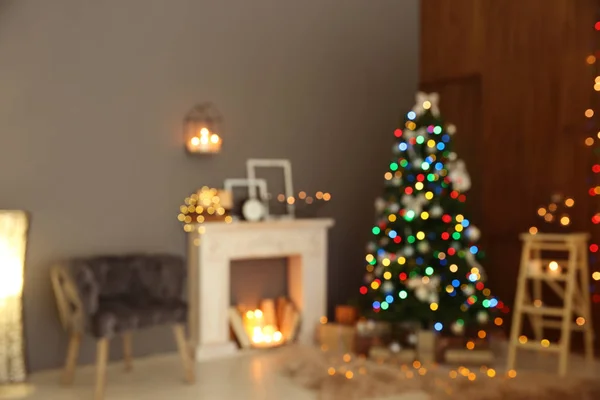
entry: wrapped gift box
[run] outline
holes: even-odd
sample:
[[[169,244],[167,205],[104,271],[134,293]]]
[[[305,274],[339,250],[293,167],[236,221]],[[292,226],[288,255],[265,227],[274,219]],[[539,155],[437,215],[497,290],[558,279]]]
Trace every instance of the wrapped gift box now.
[[[495,357],[487,337],[483,338],[453,337],[441,337],[438,342],[437,357],[438,361],[451,364],[472,365],[484,365],[492,363]]]
[[[352,326],[354,326],[358,319],[358,313],[356,308],[351,306],[345,305],[339,305],[341,306],[336,306],[335,311],[335,319],[336,323]]]
[[[343,353],[347,353],[354,352],[355,346],[356,328],[353,326],[344,325],[336,323],[327,323],[319,325],[317,334],[318,338],[318,342],[322,350]]]
[[[394,362],[401,364],[406,364],[411,363],[416,360],[417,356],[416,351],[412,349],[402,349],[396,352],[391,351],[389,348],[379,346],[375,346],[370,349],[368,354],[369,358],[375,361]]]

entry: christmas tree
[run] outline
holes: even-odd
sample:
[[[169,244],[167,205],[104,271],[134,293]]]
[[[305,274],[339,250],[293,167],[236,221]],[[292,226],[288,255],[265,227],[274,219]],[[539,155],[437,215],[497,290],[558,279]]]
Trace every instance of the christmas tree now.
[[[465,216],[465,193],[470,187],[470,180],[465,164],[452,149],[452,136],[455,132],[455,126],[445,126],[439,114],[437,94],[418,93],[415,107],[405,115],[404,128],[395,130],[394,134],[397,139],[393,147],[393,155],[385,176],[384,195],[376,200],[376,223],[372,230],[373,237],[367,248],[367,273],[360,291],[368,301],[368,316],[391,321],[415,321],[439,331],[451,330],[455,335],[462,333],[465,326],[485,324],[496,309],[504,307],[484,285],[485,273],[479,262],[483,256],[477,244],[481,232]]]

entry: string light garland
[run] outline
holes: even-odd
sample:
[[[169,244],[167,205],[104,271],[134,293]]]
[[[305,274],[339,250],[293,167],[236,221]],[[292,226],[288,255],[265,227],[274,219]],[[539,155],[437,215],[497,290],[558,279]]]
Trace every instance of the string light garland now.
[[[310,194],[305,191],[301,191],[295,196],[286,197],[286,194],[278,194],[276,197],[277,201],[282,204],[295,204],[295,215],[300,218],[315,217],[319,209],[330,202],[332,198],[331,192],[318,191],[313,194]]]
[[[233,220],[226,210],[221,204],[221,200],[216,189],[205,186],[198,191],[185,198],[184,203],[180,207],[177,219],[183,223],[183,228],[185,232],[192,232],[194,229],[194,224],[201,224],[208,221],[223,221],[230,224]],[[198,227],[200,234],[204,228]]]
[[[570,212],[575,204],[575,200],[570,197],[565,197],[560,193],[554,193],[551,197],[549,205],[539,207],[537,210],[538,217],[543,220],[544,223],[554,225],[562,228],[570,226],[571,220]],[[532,226],[529,230],[529,234],[537,234],[539,230],[536,226]]]
[[[450,331],[454,334],[463,334],[466,325],[484,325],[491,321],[490,316],[496,309],[508,313],[508,308],[493,296],[484,283],[486,273],[478,261],[484,256],[477,244],[481,232],[464,215],[465,193],[470,187],[470,179],[464,163],[452,150],[452,136],[457,129],[452,125],[445,125],[439,115],[437,94],[418,93],[416,106],[406,114],[404,126],[393,131],[396,139],[388,170],[384,175],[385,183],[384,195],[375,201],[377,220],[371,230],[373,237],[367,247],[365,284],[358,290],[369,302],[367,316],[379,319],[415,319],[437,331]],[[502,317],[495,317],[495,325],[503,325]]]
[[[322,201],[326,202],[330,201],[332,197],[330,193],[326,192],[318,191],[312,196],[304,191],[300,191],[297,196],[292,196],[286,197],[286,194],[278,194],[276,198],[278,202],[282,203],[293,204],[301,204],[303,203],[308,205],[317,203]]]
[[[598,40],[600,40],[600,19],[596,19],[593,27],[595,40],[593,46],[593,53],[587,56],[585,60],[592,70],[593,82],[593,89],[590,94],[590,100],[589,107],[584,111],[585,123],[585,130],[589,135],[584,142],[586,146],[592,148],[593,153],[596,157],[600,157],[600,146],[598,143],[600,140],[600,125],[598,122],[598,117],[595,111],[598,105],[598,93],[600,90],[600,65],[598,58],[600,55]],[[600,196],[600,185],[598,185],[598,174],[600,174],[600,162],[595,162],[591,168],[591,176],[589,180],[590,184],[588,194],[592,197]],[[590,255],[589,264],[593,267],[597,265],[597,254],[600,247],[597,242],[592,242],[589,246]],[[592,213],[591,220],[593,226],[600,224],[600,210]],[[593,303],[600,303],[600,294],[596,293],[596,285],[592,285],[591,290]],[[592,273],[592,278],[596,281],[600,280],[600,273],[596,271]]]

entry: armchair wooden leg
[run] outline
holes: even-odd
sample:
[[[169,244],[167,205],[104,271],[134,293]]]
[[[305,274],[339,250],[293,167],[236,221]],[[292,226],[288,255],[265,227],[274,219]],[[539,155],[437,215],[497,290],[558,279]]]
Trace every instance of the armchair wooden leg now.
[[[125,365],[125,370],[127,371],[131,371],[132,369],[132,333],[130,332],[126,332],[122,334],[123,342],[123,353]]]
[[[173,326],[173,330],[177,344],[184,370],[184,375],[186,383],[191,384],[195,382],[195,370],[194,361],[192,360],[187,339],[186,338],[185,328],[183,324],[178,324]]]
[[[96,369],[96,383],[94,400],[103,400],[104,396],[106,381],[106,370],[108,361],[109,349],[109,338],[102,338],[97,341]]]
[[[80,333],[71,333],[69,340],[65,365],[61,379],[61,383],[66,386],[71,385],[73,381],[76,366],[82,337]]]

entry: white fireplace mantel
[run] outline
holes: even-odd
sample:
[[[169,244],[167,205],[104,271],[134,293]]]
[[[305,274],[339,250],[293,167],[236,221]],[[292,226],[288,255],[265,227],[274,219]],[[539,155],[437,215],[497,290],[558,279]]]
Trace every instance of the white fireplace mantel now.
[[[262,222],[236,222],[228,224],[220,222],[213,222],[196,225],[194,230],[188,234],[189,291],[189,324],[191,341],[195,349],[197,361],[219,358],[236,352],[236,344],[231,342],[228,315],[230,304],[230,262],[234,260],[258,258],[288,257],[288,296],[299,309],[301,314],[301,325],[297,338],[300,343],[308,344],[312,342],[315,328],[320,318],[326,314],[327,280],[327,230],[334,225],[333,219],[285,219]]]

